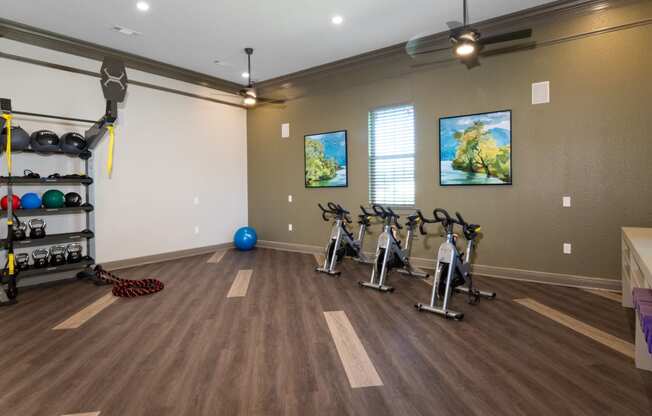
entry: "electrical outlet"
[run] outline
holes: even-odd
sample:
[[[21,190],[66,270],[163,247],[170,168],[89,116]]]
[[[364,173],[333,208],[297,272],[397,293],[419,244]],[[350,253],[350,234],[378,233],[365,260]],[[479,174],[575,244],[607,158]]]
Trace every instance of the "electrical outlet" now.
[[[293,226],[292,224],[288,224],[288,229],[291,233],[293,230]]]
[[[293,202],[293,197],[292,195],[288,195],[288,202],[291,203]]]
[[[199,228],[199,226],[195,226],[194,229],[194,234],[198,235],[200,231]]]
[[[571,206],[571,197],[569,196],[563,196],[562,201],[562,206],[566,208],[572,207]]]
[[[573,254],[572,253],[572,247],[571,243],[564,243],[563,246],[563,253],[567,255]]]
[[[193,204],[195,205],[199,205],[199,197],[197,196],[195,196],[193,200]]]

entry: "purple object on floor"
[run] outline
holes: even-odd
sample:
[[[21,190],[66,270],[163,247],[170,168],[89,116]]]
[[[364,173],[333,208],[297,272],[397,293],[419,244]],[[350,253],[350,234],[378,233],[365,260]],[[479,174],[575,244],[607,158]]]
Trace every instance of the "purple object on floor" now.
[[[652,304],[643,304],[645,303],[639,305],[638,314],[641,325],[641,330],[643,331],[644,337],[648,345],[648,350],[651,355],[652,353]]]
[[[632,293],[633,303],[636,310],[638,310],[640,305],[645,304],[652,304],[652,289],[640,288],[633,288]]]

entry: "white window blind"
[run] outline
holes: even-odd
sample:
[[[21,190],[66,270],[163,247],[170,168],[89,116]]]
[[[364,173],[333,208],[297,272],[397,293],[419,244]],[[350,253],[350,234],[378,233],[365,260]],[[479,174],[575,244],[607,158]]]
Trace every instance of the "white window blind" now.
[[[392,207],[415,206],[415,130],[414,107],[410,105],[398,106],[373,110],[369,114],[369,195],[371,203],[387,205]]]

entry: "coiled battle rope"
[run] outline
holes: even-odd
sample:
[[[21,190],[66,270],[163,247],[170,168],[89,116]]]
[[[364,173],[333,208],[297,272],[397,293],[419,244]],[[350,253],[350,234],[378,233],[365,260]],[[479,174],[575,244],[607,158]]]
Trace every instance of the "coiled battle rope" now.
[[[98,280],[113,284],[112,292],[115,297],[135,297],[153,294],[164,289],[164,285],[160,280],[149,278],[137,280],[122,279],[107,271],[98,265],[95,269],[95,272]]]

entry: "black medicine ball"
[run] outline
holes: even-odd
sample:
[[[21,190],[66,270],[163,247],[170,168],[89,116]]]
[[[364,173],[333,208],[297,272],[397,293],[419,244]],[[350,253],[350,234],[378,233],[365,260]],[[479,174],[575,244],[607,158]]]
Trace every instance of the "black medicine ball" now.
[[[72,192],[70,192],[65,195],[65,206],[68,207],[77,207],[81,206],[82,202],[82,198],[78,193]]]
[[[30,144],[30,136],[25,130],[18,126],[12,126],[11,130],[12,142],[12,150],[24,150],[28,148]],[[1,151],[6,150],[6,137],[7,131],[6,127],[2,129],[1,136]]]
[[[62,136],[60,142],[60,146],[61,150],[65,153],[72,154],[79,154],[87,148],[87,142],[84,137],[80,133],[70,132],[72,133],[67,133]]]
[[[55,152],[59,150],[60,140],[57,134],[51,131],[47,130],[38,130],[40,131],[33,132],[31,136],[31,145],[32,149],[38,152]]]

